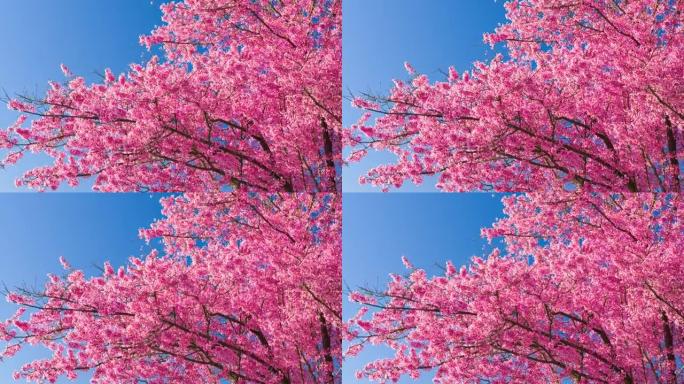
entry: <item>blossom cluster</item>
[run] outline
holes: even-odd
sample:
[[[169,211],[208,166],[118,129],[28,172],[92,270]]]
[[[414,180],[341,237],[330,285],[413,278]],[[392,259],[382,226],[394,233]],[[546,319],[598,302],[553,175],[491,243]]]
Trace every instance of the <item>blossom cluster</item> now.
[[[93,177],[95,189],[101,191],[201,191],[205,189],[239,188],[257,191],[335,191],[339,189],[341,109],[341,0],[275,2],[268,0],[189,0],[162,5],[164,24],[140,40],[146,47],[161,46],[163,57],[154,57],[144,64],[131,64],[129,72],[116,75],[106,69],[101,83],[90,84],[62,65],[66,83],[52,82],[44,98],[36,99],[22,98],[10,101],[9,107],[24,114],[0,135],[0,147],[9,153],[2,165],[14,164],[27,152],[45,153],[55,159],[52,165],[29,170],[16,184],[39,189],[56,189],[64,182],[74,186],[83,178]],[[26,116],[35,117],[26,124]]]
[[[164,245],[143,258],[131,258],[128,265],[116,269],[109,263],[104,264],[102,275],[89,277],[63,260],[65,276],[51,275],[43,291],[17,291],[8,295],[8,300],[20,306],[15,315],[0,324],[0,336],[7,342],[2,357],[11,357],[28,344],[40,344],[52,350],[52,357],[26,363],[15,376],[35,382],[53,382],[60,377],[75,378],[80,372],[91,371],[93,383],[147,382],[152,383],[217,383],[224,379],[261,383],[340,383],[341,326],[341,283],[340,200],[333,194],[315,196],[309,195],[261,196],[239,193],[208,193],[204,192],[167,197],[162,200],[164,217],[140,233],[148,242],[158,238]]]

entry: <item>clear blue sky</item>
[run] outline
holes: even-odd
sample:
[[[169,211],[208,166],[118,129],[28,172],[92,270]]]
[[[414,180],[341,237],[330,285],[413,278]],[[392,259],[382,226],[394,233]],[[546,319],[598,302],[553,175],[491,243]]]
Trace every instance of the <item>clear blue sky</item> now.
[[[382,289],[386,284],[390,273],[405,274],[406,270],[401,261],[401,255],[406,256],[416,267],[426,269],[429,275],[442,274],[446,261],[450,260],[457,266],[467,264],[472,256],[486,255],[494,247],[480,237],[480,229],[489,226],[502,215],[501,194],[468,193],[464,194],[416,193],[390,193],[386,194],[368,193],[346,193],[343,198],[343,276],[345,291],[343,297],[343,309],[345,320],[354,315],[358,307],[348,302],[349,289],[361,287]],[[380,347],[366,350],[356,358],[344,360],[343,383],[348,384],[356,382],[353,374],[367,362],[387,355],[388,350]],[[431,377],[426,376],[417,382],[405,378],[402,383],[431,383]]]
[[[0,193],[0,236],[2,243],[0,254],[0,283],[9,287],[42,287],[48,273],[62,274],[63,270],[58,261],[59,256],[65,256],[73,267],[83,269],[88,275],[99,274],[97,267],[102,268],[104,261],[109,260],[116,267],[124,265],[130,256],[143,256],[156,244],[148,245],[138,237],[138,229],[149,226],[160,214],[159,195],[141,194],[116,194],[70,193],[44,194]],[[46,350],[38,348],[18,354],[13,358],[0,363],[0,383],[13,383],[11,374],[20,366],[38,356],[46,356]],[[17,308],[2,297],[0,301],[0,318],[5,321]],[[72,382],[65,379],[58,383],[88,383],[87,378]]]
[[[485,61],[493,56],[493,52],[482,41],[483,33],[492,31],[500,23],[505,21],[502,0],[354,0],[344,0],[343,5],[343,90],[344,96],[370,91],[374,93],[383,92],[389,89],[392,79],[408,78],[403,63],[409,60],[419,73],[426,73],[433,79],[443,79],[442,71],[446,71],[452,64],[460,72],[471,68],[471,64],[477,60]],[[343,169],[343,191],[378,191],[372,187],[359,185],[358,178],[374,165],[393,160],[393,156],[375,152],[364,161]],[[360,114],[345,100],[343,108],[344,125],[349,126],[357,120]],[[421,187],[405,184],[401,191],[435,191],[434,184],[427,180]]]
[[[101,73],[109,66],[116,74],[126,71],[129,63],[142,61],[151,56],[138,42],[138,37],[151,31],[155,25],[161,24],[160,0],[126,0],[108,1],[74,0],[47,1],[42,0],[1,1],[0,4],[0,79],[0,89],[11,96],[16,94],[43,95],[49,80],[60,81],[64,79],[59,66],[64,62],[75,74],[85,76],[88,81],[98,81],[97,73]],[[16,191],[14,180],[26,170],[50,161],[46,156],[33,156],[25,159],[16,166],[0,171],[0,191]],[[0,127],[7,127],[16,120],[17,114],[0,104]],[[86,184],[81,190],[90,190]]]

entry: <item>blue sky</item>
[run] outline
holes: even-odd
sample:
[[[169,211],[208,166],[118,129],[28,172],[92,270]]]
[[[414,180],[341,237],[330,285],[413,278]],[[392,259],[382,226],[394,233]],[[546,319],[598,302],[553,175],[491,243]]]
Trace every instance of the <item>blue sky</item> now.
[[[97,73],[102,73],[107,66],[117,73],[125,72],[130,62],[141,62],[150,57],[150,53],[138,43],[138,37],[149,32],[161,22],[160,0],[119,0],[115,2],[84,0],[65,0],[55,1],[33,0],[5,1],[0,3],[0,52],[2,56],[0,63],[0,90],[11,96],[16,94],[43,95],[49,80],[62,81],[64,78],[59,65],[64,62],[75,74],[85,76],[88,81],[98,81]],[[14,180],[28,169],[51,162],[47,156],[30,156],[13,167],[0,171],[0,192],[15,191]],[[17,114],[0,104],[0,127],[7,127],[16,120]],[[89,190],[89,186],[85,185],[79,190]]]
[[[418,268],[426,269],[430,275],[442,274],[446,261],[450,260],[457,266],[467,264],[472,256],[487,254],[493,247],[480,237],[480,229],[489,226],[502,215],[501,194],[470,193],[456,194],[422,193],[418,194],[394,193],[385,194],[371,193],[348,193],[343,196],[343,282],[345,289],[343,297],[343,311],[345,319],[354,315],[358,307],[347,300],[349,289],[361,287],[382,289],[388,281],[389,273],[406,273],[400,258],[403,254]],[[388,350],[379,347],[366,350],[356,358],[344,360],[343,379],[344,384],[355,383],[354,372],[370,361],[387,355]],[[431,378],[426,376],[417,382],[405,379],[401,383],[431,383]]]
[[[130,256],[143,256],[153,248],[138,237],[138,229],[149,226],[160,214],[159,195],[141,194],[110,194],[76,193],[43,194],[1,193],[0,198],[0,236],[3,240],[0,255],[0,284],[9,287],[42,287],[48,273],[59,273],[63,271],[58,260],[59,256],[64,256],[74,268],[83,269],[88,275],[99,274],[98,267],[102,268],[104,261],[109,260],[116,267],[124,265]],[[45,350],[37,348],[20,353],[13,358],[0,363],[0,383],[14,383],[10,374],[24,363],[39,356],[45,356]],[[14,313],[15,306],[6,302],[3,296],[0,300],[0,318],[4,320]],[[63,380],[59,383],[88,383],[85,378],[74,382]]]
[[[487,0],[344,0],[343,5],[343,94],[347,96],[361,92],[379,93],[389,89],[392,79],[408,78],[403,63],[409,60],[419,73],[426,73],[433,79],[444,78],[440,71],[446,71],[452,64],[460,72],[471,68],[471,64],[477,60],[485,61],[493,57],[493,52],[482,41],[483,33],[492,31],[500,23],[505,23],[503,1]],[[367,191],[379,191],[372,187],[359,185],[358,178],[375,165],[393,160],[392,155],[374,152],[364,161],[343,169],[343,188],[344,192]],[[350,106],[349,100],[345,100],[343,107],[343,119],[345,127],[353,124],[361,114]],[[400,191],[435,191],[434,184],[427,180],[419,187],[406,183]]]

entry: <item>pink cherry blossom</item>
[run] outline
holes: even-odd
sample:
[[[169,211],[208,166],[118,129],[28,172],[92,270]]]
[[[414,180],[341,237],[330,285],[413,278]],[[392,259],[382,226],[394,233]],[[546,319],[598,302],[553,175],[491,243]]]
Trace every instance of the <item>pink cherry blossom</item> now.
[[[401,257],[402,263],[406,269],[410,269],[409,270],[414,268],[413,264],[412,264],[406,256],[403,256]]]
[[[51,88],[44,97],[28,103],[12,100],[9,106],[36,118],[30,122],[29,135],[11,135],[0,142],[0,146],[14,153],[41,152],[55,158],[54,165],[29,170],[17,183],[41,190],[58,188],[62,182],[75,186],[83,177],[94,177],[94,189],[101,191],[192,191],[238,189],[257,191],[335,191],[339,189],[341,110],[341,0],[319,1],[300,0],[281,2],[266,0],[188,0],[162,5],[164,24],[140,40],[145,46],[161,45],[164,58],[154,57],[143,65],[133,64],[128,72],[116,76],[106,69],[104,83],[88,84],[80,77],[73,77],[66,67],[61,68],[70,81],[65,86]]]
[[[369,362],[358,375],[380,382],[393,382],[404,376],[416,378],[434,369],[436,383],[543,383],[567,381],[586,383],[680,383],[684,377],[679,362],[684,354],[681,331],[684,324],[684,264],[682,258],[684,235],[681,212],[684,207],[684,198],[678,194],[591,194],[579,192],[538,192],[504,198],[506,217],[482,232],[488,239],[503,238],[507,252],[495,251],[485,259],[476,259],[457,276],[450,267],[445,275],[429,277],[423,269],[412,269],[406,277],[394,277],[385,289],[375,295],[382,299],[370,305],[363,300],[364,295],[350,295],[351,299],[362,304],[362,311],[348,322],[351,347],[347,354],[357,354],[369,343],[386,345],[396,352],[394,356]]]
[[[64,270],[69,270],[71,269],[71,265],[68,262],[64,256],[60,256],[59,259],[60,264]]]
[[[426,175],[438,175],[437,188],[446,191],[484,190],[509,191],[535,191],[557,182],[597,191],[681,191],[684,129],[684,5],[681,1],[593,1],[527,0],[505,2],[509,22],[484,37],[489,44],[505,44],[508,56],[499,55],[487,63],[476,63],[460,76],[451,68],[447,80],[430,82],[426,76],[412,74],[412,83],[395,85],[386,96],[353,102],[355,106],[373,112],[376,117],[373,124],[361,123],[346,128],[343,141],[353,149],[351,161],[357,161],[370,149],[389,151],[396,155],[396,162],[383,164],[369,171],[360,181],[385,188],[398,187],[407,181],[421,184]]]
[[[408,62],[404,62],[404,66],[406,70],[409,75],[415,75],[416,73],[416,71],[414,67]]]
[[[72,76],[72,73],[68,67],[64,64],[60,64],[60,68],[64,76],[68,77]]]
[[[11,293],[9,299],[21,307],[13,317],[0,324],[1,335],[7,347],[2,357],[9,357],[28,344],[40,344],[53,352],[50,357],[29,362],[18,371],[16,377],[39,383],[53,382],[60,377],[75,378],[82,372],[92,371],[92,383],[217,383],[222,382],[279,383],[341,383],[341,286],[340,199],[335,194],[257,195],[246,193],[215,193],[203,192],[163,198],[164,217],[140,233],[146,239],[162,239],[164,252],[152,252],[144,258],[134,258],[115,275],[112,266],[106,262],[102,276],[86,277],[81,270],[71,270],[66,277],[50,279],[43,290],[35,292],[23,291]]]

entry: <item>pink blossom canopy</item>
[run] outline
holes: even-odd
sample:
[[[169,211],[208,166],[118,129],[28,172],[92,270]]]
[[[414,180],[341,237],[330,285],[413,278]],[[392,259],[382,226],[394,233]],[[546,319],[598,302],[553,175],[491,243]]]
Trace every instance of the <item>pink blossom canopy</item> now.
[[[681,211],[684,206],[680,195],[627,194],[623,195],[574,193],[541,193],[513,196],[504,198],[506,217],[482,233],[490,239],[503,237],[507,250],[506,255],[497,250],[486,259],[474,258],[470,266],[459,271],[449,262],[444,275],[431,277],[423,269],[411,269],[408,276],[393,275],[388,287],[380,292],[355,292],[350,299],[362,304],[362,310],[349,322],[350,354],[356,354],[368,343],[381,343],[395,349],[394,357],[369,362],[359,375],[383,382],[394,381],[405,375],[415,378],[432,369],[436,369],[435,383],[545,383],[567,379],[584,383],[679,383],[683,378],[679,361],[684,354],[681,338],[684,321],[684,267],[681,261],[684,242]]]
[[[2,165],[15,164],[27,151],[44,153],[54,158],[54,165],[29,170],[17,183],[39,189],[57,189],[62,181],[75,186],[82,177],[94,176],[94,189],[102,191],[191,191],[237,189],[260,191],[338,191],[341,111],[341,0],[276,2],[268,0],[187,0],[162,6],[164,25],[140,39],[145,46],[162,45],[164,59],[155,57],[142,65],[132,64],[129,72],[116,76],[106,69],[102,83],[89,84],[81,77],[76,77],[63,65],[68,81],[64,84],[53,82],[45,97],[38,99],[18,98],[9,102],[9,108],[23,112],[17,123],[0,133],[0,147],[9,151]],[[35,118],[27,122],[27,115]]]
[[[485,190],[508,191],[536,191],[558,182],[596,191],[682,191],[681,165],[684,138],[684,4],[680,1],[643,0],[627,1],[599,0],[512,0],[505,3],[509,21],[484,38],[490,44],[505,43],[507,55],[498,55],[488,63],[476,63],[471,70],[460,75],[451,67],[446,80],[433,82],[408,66],[412,79],[408,82],[398,80],[385,97],[356,98],[354,105],[367,111],[357,124],[345,129],[344,143],[353,147],[348,161],[359,161],[370,150],[387,150],[396,154],[396,163],[379,165],[360,180],[385,188],[398,187],[408,180],[420,183],[426,175],[440,175],[436,187],[445,191]]]
[[[225,381],[259,383],[340,383],[341,330],[340,200],[334,195],[289,195],[256,196],[244,193],[192,193],[163,199],[163,212],[166,217],[140,232],[145,239],[163,239],[163,253],[153,252],[144,258],[132,258],[129,264],[116,270],[106,262],[101,276],[88,277],[63,262],[67,272],[63,277],[51,275],[44,290],[11,292],[7,298],[21,307],[13,317],[0,324],[0,333],[6,344],[2,357],[10,357],[27,344],[39,344],[52,350],[52,357],[27,363],[15,376],[34,382],[52,382],[62,375],[72,379],[84,371],[92,371],[94,383],[220,383]]]

